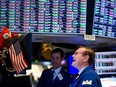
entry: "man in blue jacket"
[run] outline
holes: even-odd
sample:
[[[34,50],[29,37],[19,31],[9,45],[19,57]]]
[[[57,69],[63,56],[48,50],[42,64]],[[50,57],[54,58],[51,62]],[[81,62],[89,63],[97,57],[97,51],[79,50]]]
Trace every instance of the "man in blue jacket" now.
[[[72,81],[69,75],[62,66],[62,64],[61,63],[64,58],[64,54],[63,50],[59,48],[56,48],[52,50],[51,54],[51,58],[52,68],[48,69],[47,69],[43,71],[38,83],[37,87],[69,87],[72,82]]]
[[[97,73],[93,70],[91,66],[94,62],[95,54],[94,50],[88,47],[87,47],[82,46],[78,48],[73,55],[73,60],[74,60],[72,64],[75,68],[79,69],[79,75],[74,81],[71,85],[71,87],[102,87],[100,78]]]

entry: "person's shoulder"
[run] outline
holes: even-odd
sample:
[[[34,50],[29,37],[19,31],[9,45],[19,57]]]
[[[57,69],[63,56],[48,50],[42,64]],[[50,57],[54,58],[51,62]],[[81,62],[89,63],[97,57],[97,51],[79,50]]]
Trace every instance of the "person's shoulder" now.
[[[51,72],[52,69],[51,68],[49,69],[44,69],[43,72]]]
[[[61,67],[61,69],[63,72],[67,72],[67,68],[63,67]]]
[[[96,71],[91,69],[89,70],[86,72],[85,71],[84,77],[87,78],[99,78],[99,75],[95,72]]]
[[[91,75],[96,74],[95,70],[92,69],[88,69],[88,71],[87,69],[85,73]]]
[[[44,75],[45,76],[50,74],[51,73],[51,69],[44,69],[42,73],[42,75]]]
[[[66,68],[62,67],[60,73],[64,75],[65,76],[69,76],[68,70]]]

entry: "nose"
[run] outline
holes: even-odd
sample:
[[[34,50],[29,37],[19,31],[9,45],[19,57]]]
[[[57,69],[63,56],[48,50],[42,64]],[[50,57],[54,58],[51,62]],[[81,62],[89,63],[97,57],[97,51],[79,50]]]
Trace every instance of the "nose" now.
[[[74,59],[74,54],[72,56]]]

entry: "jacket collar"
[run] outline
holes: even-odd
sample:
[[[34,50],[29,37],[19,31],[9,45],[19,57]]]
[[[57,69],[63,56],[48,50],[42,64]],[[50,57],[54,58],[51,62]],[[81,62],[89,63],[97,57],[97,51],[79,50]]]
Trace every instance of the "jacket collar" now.
[[[87,66],[80,74],[80,76],[89,69],[91,69],[91,66]]]

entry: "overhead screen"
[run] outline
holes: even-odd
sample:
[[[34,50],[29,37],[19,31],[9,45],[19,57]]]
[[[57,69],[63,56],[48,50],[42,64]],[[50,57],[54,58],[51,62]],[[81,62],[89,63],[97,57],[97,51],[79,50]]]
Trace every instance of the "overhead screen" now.
[[[94,35],[103,36],[107,37],[114,38],[116,37],[116,0],[94,0],[96,1],[95,4],[94,18],[93,27],[93,33]]]
[[[3,26],[8,26],[11,31],[28,32],[28,31],[31,32],[50,33],[74,33],[85,34],[86,28],[86,0],[0,0],[0,28],[1,30]]]
[[[0,0],[0,29],[4,28],[3,27],[3,26],[7,26],[11,31],[25,32],[40,33],[61,33],[88,34],[93,34],[93,35],[106,37],[115,38],[116,36],[116,0]]]

